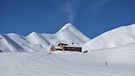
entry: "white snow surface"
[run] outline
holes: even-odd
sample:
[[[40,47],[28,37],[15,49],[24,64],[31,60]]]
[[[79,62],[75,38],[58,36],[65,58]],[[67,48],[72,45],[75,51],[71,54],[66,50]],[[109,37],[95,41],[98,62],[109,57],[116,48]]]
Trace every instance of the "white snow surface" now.
[[[83,45],[85,49],[89,50],[100,49],[106,48],[119,47],[119,46],[129,44],[135,42],[135,24],[131,24],[133,25],[124,26],[111,30],[102,34],[91,40]]]
[[[23,36],[16,34],[12,33],[8,34],[1,34],[0,37],[1,37],[0,42],[1,46],[0,44],[0,50],[4,51],[2,52],[7,52],[22,51],[26,51],[30,52],[37,51],[43,51],[47,50],[49,51],[50,46],[53,45],[57,45],[57,44],[62,42],[63,43],[71,44],[74,43],[74,45],[80,46],[85,43],[89,41],[90,39],[82,33],[75,27],[70,23],[68,23],[60,29],[57,33],[53,34],[39,33],[33,32],[31,33],[27,36]]]
[[[54,34],[39,33],[33,32],[27,36],[23,36],[16,34],[12,33],[8,34],[0,34],[0,76],[135,76],[135,28],[135,24],[127,26],[120,27],[113,30],[107,32],[93,39],[90,39],[74,27],[71,23],[67,23],[64,27]],[[87,53],[73,52],[66,52],[60,51],[50,52],[49,49],[51,45],[56,45],[60,42],[66,43],[70,44],[75,43],[75,46],[82,46],[83,49],[88,51]],[[107,66],[106,64],[107,61]]]
[[[133,43],[128,45],[127,45],[119,47],[120,48],[115,48],[100,50],[94,50],[87,53],[71,52],[54,52],[50,54],[47,51],[43,52],[14,52],[0,53],[0,76],[134,76],[135,74],[135,43]],[[106,67],[105,62],[109,63],[108,64]]]

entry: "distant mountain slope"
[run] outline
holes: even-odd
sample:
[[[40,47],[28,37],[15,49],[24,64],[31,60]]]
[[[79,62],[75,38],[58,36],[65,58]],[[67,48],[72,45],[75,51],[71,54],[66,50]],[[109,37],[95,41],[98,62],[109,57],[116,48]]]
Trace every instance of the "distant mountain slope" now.
[[[43,51],[48,50],[48,52],[51,45],[56,45],[61,42],[63,43],[67,43],[70,44],[74,43],[74,44],[79,46],[89,41],[90,39],[87,37],[76,28],[70,23],[68,23],[60,29],[57,33],[53,34],[39,33],[33,32],[29,34],[29,35],[25,37],[26,36],[22,36],[17,34],[11,33],[3,36],[3,38],[5,38],[7,43],[12,43],[11,46],[7,44],[3,43],[5,42],[0,41],[1,44],[0,45],[2,48],[3,52],[10,51],[11,51],[12,48],[12,52],[14,48],[15,50],[13,51],[16,51],[21,48],[22,49],[24,50],[22,51]],[[4,44],[4,48],[3,46]]]
[[[8,34],[1,34],[0,37],[0,50],[4,51],[2,52],[19,51],[27,51],[31,52],[36,51],[44,51],[48,50],[48,52],[51,45],[56,45],[61,42],[70,44],[74,43],[74,45],[81,46],[83,47],[83,50],[87,50],[100,49],[116,47],[123,45],[129,44],[135,42],[135,24],[127,26],[123,26],[112,30],[102,34],[99,36],[91,40],[92,39],[90,39],[82,33],[70,23],[67,23],[66,25],[62,27],[59,31],[54,34],[39,33],[33,32],[31,33],[27,36],[23,36],[16,34],[12,33]]]
[[[50,43],[44,38],[39,34],[35,32],[33,32],[26,37],[29,42],[37,44],[45,45],[49,45]]]
[[[23,48],[10,38],[6,35],[2,34],[0,34],[0,51],[1,49],[4,53],[4,51],[7,52],[11,52],[9,51],[15,52],[24,50],[23,49]]]
[[[75,27],[70,23],[68,23],[58,31],[55,35],[57,35],[57,39],[59,37],[60,40],[65,41],[68,43],[72,43],[73,42],[77,44],[81,44],[85,43],[90,40],[88,37],[87,37]]]
[[[40,43],[35,43],[37,42],[33,40],[37,39],[37,37],[32,37],[34,35],[32,35],[33,33],[35,32],[31,33],[31,36],[30,38],[29,36],[27,39],[27,37],[16,34],[12,33],[6,35],[9,37],[13,40],[25,50],[22,51],[34,52],[32,51],[43,51],[44,49],[43,45]],[[41,50],[39,50],[39,49],[40,49]]]
[[[106,48],[117,47],[123,45],[129,44],[135,42],[135,24],[132,25],[126,26],[124,26],[120,27],[104,33],[95,38],[83,45],[85,48],[86,49],[92,50],[93,49],[101,49]]]

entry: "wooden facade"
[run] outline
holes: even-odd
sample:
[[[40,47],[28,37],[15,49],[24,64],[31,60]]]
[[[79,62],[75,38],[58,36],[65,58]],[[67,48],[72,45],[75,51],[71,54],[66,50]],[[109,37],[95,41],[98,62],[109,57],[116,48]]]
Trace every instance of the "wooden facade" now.
[[[82,47],[74,47],[68,46],[68,44],[59,43],[58,46],[60,48],[56,48],[56,47],[52,45],[50,49],[50,51],[54,51],[58,50],[63,51],[75,51],[82,52]]]
[[[82,52],[82,47],[64,47],[64,50],[67,51],[75,51]]]

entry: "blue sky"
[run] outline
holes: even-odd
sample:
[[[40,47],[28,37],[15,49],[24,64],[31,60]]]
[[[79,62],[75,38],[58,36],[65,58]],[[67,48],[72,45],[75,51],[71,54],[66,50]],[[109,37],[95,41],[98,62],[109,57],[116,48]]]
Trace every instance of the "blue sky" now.
[[[58,31],[62,26],[68,22],[70,22],[82,32],[87,36],[90,38],[93,38],[109,30],[119,27],[123,25],[127,25],[135,23],[135,0],[0,0],[0,33],[6,34],[9,33],[15,33],[26,36],[27,35],[33,31],[41,33],[54,33]]]

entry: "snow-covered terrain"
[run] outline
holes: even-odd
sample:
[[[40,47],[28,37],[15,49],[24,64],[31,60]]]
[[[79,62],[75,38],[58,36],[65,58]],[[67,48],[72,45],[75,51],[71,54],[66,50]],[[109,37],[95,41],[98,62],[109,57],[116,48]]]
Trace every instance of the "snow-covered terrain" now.
[[[60,29],[57,33],[53,34],[39,33],[33,32],[27,36],[23,36],[16,34],[12,33],[8,34],[0,34],[0,76],[135,76],[135,24],[127,26],[120,27],[113,30],[107,32],[93,39],[90,39],[87,37],[76,28],[70,23],[67,23],[65,26]],[[83,50],[84,49],[89,51],[87,53],[73,52],[61,52],[63,51],[50,52],[49,49],[51,45],[56,45],[60,42],[67,43],[72,45],[73,42],[76,46],[82,46]]]
[[[68,23],[60,29],[57,33],[53,34],[39,33],[33,32],[29,34],[29,35],[25,37],[26,36],[22,36],[17,34],[12,33],[5,35],[7,34],[0,34],[0,50],[4,51],[2,52],[7,52],[22,51],[30,51],[28,52],[32,51],[30,52],[35,51],[43,51],[48,50],[48,52],[51,45],[56,45],[61,42],[64,43],[70,44],[74,43],[74,44],[79,46],[89,41],[90,39],[87,37],[76,28],[70,23]]]
[[[84,44],[84,47],[87,47],[85,48],[91,50],[94,49],[101,49],[105,48],[118,47],[122,45],[130,44],[131,43],[135,42],[135,24],[131,24],[133,25],[124,26],[111,30],[102,34],[88,42]]]

